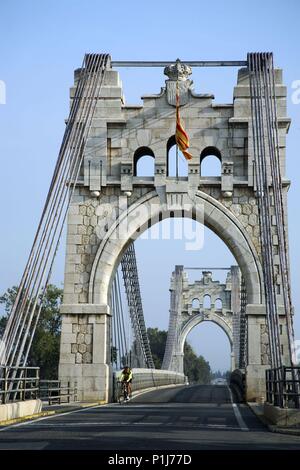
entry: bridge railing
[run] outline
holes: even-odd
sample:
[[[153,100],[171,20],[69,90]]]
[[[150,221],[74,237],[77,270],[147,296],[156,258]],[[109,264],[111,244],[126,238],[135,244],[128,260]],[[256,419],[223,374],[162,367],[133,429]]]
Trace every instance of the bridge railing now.
[[[39,367],[12,367],[0,366],[0,404],[6,404],[15,401],[21,401],[37,399],[39,394]]]
[[[39,385],[39,398],[43,401],[48,401],[49,405],[56,403],[60,404],[63,403],[68,403],[77,401],[77,382],[64,382],[60,380],[40,380]]]
[[[272,405],[284,408],[300,408],[300,367],[293,367],[281,366],[283,367],[266,370],[266,401]]]
[[[159,387],[169,385],[185,384],[187,380],[186,376],[183,374],[171,371],[158,369],[143,369],[135,368],[131,370],[133,374],[132,388],[133,392],[147,389],[155,387]],[[114,371],[113,378],[113,393],[114,401],[118,400],[117,399],[117,383],[122,371],[118,370],[119,371]]]

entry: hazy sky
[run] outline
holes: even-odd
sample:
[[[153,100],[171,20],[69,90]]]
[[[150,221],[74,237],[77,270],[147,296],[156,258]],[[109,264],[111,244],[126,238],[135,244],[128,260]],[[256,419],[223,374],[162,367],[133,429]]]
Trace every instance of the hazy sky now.
[[[73,81],[73,70],[80,66],[85,52],[109,52],[115,60],[174,60],[178,57],[184,60],[244,60],[248,51],[274,51],[276,65],[284,69],[284,81],[288,88],[288,114],[293,120],[287,140],[287,173],[292,181],[289,197],[289,219],[293,297],[296,314],[296,337],[300,339],[300,292],[298,288],[300,273],[300,263],[298,243],[300,188],[299,142],[300,130],[300,104],[296,103],[295,92],[300,80],[299,51],[299,23],[300,5],[297,0],[277,1],[191,1],[183,3],[171,1],[122,1],[106,2],[99,0],[43,0],[2,0],[0,6],[0,103],[4,101],[1,92],[6,86],[6,104],[0,104],[1,208],[0,255],[0,292],[19,281],[28,255],[53,170],[63,133],[69,105],[68,93]],[[166,329],[168,322],[169,296],[169,280],[175,264],[191,265],[218,264],[229,266],[233,261],[232,255],[218,238],[206,229],[204,248],[198,252],[186,252],[182,241],[155,241],[139,240],[136,245],[147,325]],[[229,365],[229,345],[224,333],[217,326],[205,324],[195,328],[190,338],[197,351],[205,356],[214,368],[226,369]],[[236,80],[237,69],[194,69],[193,76],[196,92],[214,92],[216,103],[232,102],[232,89]],[[121,69],[121,74],[127,103],[140,103],[140,95],[159,92],[164,83],[162,69]],[[63,278],[63,248],[57,260],[53,281],[59,284]]]

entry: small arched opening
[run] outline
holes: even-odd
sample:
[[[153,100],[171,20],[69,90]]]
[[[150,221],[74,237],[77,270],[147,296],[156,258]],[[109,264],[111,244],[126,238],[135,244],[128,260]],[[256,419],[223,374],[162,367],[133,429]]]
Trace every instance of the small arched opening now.
[[[222,304],[223,306],[222,301],[219,297],[217,300],[216,298],[215,305],[215,310],[222,310]]]
[[[200,177],[221,177],[221,154],[219,150],[215,147],[207,147],[201,152],[200,161]]]
[[[176,142],[175,135],[174,135],[169,138],[167,145],[167,177],[188,177],[188,163],[186,159],[180,150],[177,151],[177,146]],[[178,151],[178,156],[176,155]]]
[[[200,307],[200,300],[198,298],[194,298],[192,301],[192,309],[199,309]]]
[[[134,166],[134,176],[143,177],[154,177],[154,171],[155,157],[154,153],[150,148],[146,147],[140,147],[135,151],[134,156],[133,162]]]
[[[210,309],[211,307],[211,296],[207,294],[205,296],[204,294],[203,301],[203,308],[206,309]]]

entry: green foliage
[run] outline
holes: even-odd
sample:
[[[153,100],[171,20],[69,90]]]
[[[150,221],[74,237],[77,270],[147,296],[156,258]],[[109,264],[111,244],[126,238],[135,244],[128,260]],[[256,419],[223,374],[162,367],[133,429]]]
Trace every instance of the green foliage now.
[[[17,286],[13,286],[12,288],[8,288],[6,292],[1,296],[0,297],[0,303],[3,304],[4,304],[4,309],[7,317],[8,313],[9,314],[16,297],[18,289]]]
[[[61,322],[59,311],[63,293],[61,289],[53,285],[48,285],[45,296],[43,300],[41,312],[29,355],[27,363],[28,366],[40,366],[40,378],[49,379],[56,379],[58,374],[59,350]],[[3,333],[8,319],[8,316],[17,294],[17,287],[13,286],[4,293],[0,298],[0,304],[4,304],[5,314],[0,320],[0,337]]]
[[[211,379],[211,371],[209,363],[201,356],[197,356],[194,351],[190,344],[186,342],[184,348],[184,372],[188,377],[190,383],[209,384]]]
[[[211,374],[211,370],[208,362],[201,356],[198,357],[191,346],[186,342],[184,350],[184,372],[188,377],[190,383],[199,383],[206,384],[210,383]],[[154,362],[156,368],[161,368],[166,345],[167,335],[167,331],[162,331],[157,328],[148,328],[147,330],[149,339]]]
[[[167,333],[166,331],[162,331],[157,328],[148,328],[147,330],[151,348],[154,364],[156,369],[161,369],[161,367],[165,350],[166,343],[167,337]]]

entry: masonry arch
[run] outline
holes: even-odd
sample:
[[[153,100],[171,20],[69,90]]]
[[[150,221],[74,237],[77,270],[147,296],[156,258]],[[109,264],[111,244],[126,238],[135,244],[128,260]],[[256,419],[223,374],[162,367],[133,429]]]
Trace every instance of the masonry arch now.
[[[225,333],[229,341],[231,349],[233,348],[233,335],[232,330],[230,326],[226,321],[226,320],[215,314],[211,313],[209,319],[205,319],[202,313],[195,315],[184,324],[179,337],[179,350],[182,355],[184,351],[184,346],[186,339],[188,335],[196,326],[205,321],[209,321],[214,323],[220,327]]]
[[[197,314],[192,317],[183,325],[181,330],[179,334],[178,343],[178,349],[177,353],[178,357],[184,357],[184,346],[190,333],[196,329],[200,325],[210,326],[214,325],[220,332],[225,333],[225,338],[227,338],[228,342],[226,346],[226,350],[228,350],[228,366],[233,370],[235,369],[236,357],[235,359],[234,350],[233,333],[231,325],[222,317],[217,314],[212,312],[207,319],[203,314]],[[224,341],[223,337],[221,341]],[[183,368],[183,361],[182,366]]]
[[[143,177],[143,176],[148,177],[154,177],[155,154],[149,147],[143,146],[137,149],[134,154],[133,161],[133,175]]]
[[[221,163],[222,159],[220,150],[215,147],[209,146],[202,150],[200,157],[200,177],[221,177]]]
[[[169,218],[172,211],[182,213],[183,209],[174,208],[171,203],[162,203],[155,191],[150,191],[136,202],[120,215],[107,232],[98,248],[92,267],[89,283],[89,303],[99,305],[107,309],[110,287],[116,270],[126,249],[132,241],[136,239],[146,230],[156,223],[164,219]],[[262,304],[262,269],[255,248],[249,235],[235,215],[215,199],[205,193],[197,191],[195,201],[191,201],[191,211],[184,216],[203,222],[204,215],[204,224],[219,236],[225,243],[237,261],[244,277],[247,291],[248,303],[253,304]]]

